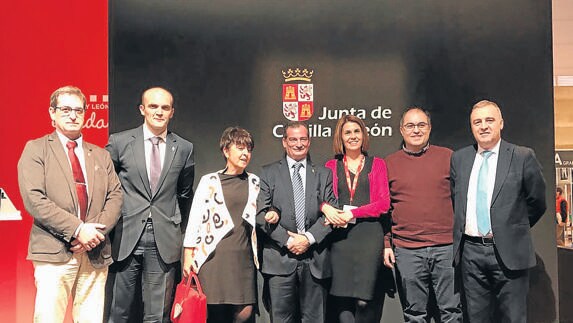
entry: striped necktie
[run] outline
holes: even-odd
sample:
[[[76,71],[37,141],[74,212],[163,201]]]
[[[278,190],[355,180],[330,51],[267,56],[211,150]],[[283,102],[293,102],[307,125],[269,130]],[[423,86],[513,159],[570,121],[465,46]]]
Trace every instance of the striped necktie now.
[[[295,217],[298,233],[305,233],[305,194],[302,179],[299,171],[303,164],[298,162],[292,166],[294,170],[292,175],[292,179],[295,210]]]

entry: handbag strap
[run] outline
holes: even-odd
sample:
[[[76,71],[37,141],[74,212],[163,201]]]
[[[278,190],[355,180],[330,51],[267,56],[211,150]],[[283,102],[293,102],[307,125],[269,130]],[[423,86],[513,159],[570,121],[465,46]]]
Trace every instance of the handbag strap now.
[[[195,272],[191,271],[188,277],[184,277],[185,283],[188,287],[190,287],[195,286],[199,294],[204,294],[200,283],[197,275]]]

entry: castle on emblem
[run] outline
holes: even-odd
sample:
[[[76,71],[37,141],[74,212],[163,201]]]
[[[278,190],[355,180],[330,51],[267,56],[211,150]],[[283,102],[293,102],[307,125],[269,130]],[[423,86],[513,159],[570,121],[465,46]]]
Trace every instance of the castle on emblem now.
[[[314,88],[312,83],[310,83],[314,72],[313,70],[303,69],[297,68],[293,70],[289,68],[285,73],[284,69],[282,72],[285,82],[282,87],[282,108],[284,117],[292,121],[304,121],[310,119],[313,113],[313,101],[314,97],[313,92]],[[293,83],[297,81],[302,82],[303,83]]]

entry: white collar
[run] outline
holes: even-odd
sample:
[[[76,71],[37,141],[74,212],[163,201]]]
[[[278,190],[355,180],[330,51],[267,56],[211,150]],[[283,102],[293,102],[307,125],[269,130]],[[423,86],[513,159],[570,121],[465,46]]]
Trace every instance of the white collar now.
[[[167,142],[166,141],[167,130],[158,135],[153,134],[146,124],[143,124],[143,135],[144,141],[154,137],[158,137],[162,138],[163,142]]]
[[[490,151],[494,153],[492,154],[499,155],[499,150],[500,148],[501,138],[492,149],[488,149],[487,151]],[[481,155],[486,149],[481,148],[478,144],[478,148],[477,153]]]
[[[302,167],[305,167],[306,165],[307,158],[306,157],[303,159],[299,161],[297,161],[293,159],[289,156],[287,154],[286,158],[288,166],[289,170],[290,169],[297,163],[302,163]]]
[[[66,146],[67,142],[70,141],[74,141],[76,142],[78,147],[83,147],[83,137],[80,133],[80,137],[76,138],[78,139],[73,140],[60,133],[57,129],[56,132],[61,143],[65,146]]]

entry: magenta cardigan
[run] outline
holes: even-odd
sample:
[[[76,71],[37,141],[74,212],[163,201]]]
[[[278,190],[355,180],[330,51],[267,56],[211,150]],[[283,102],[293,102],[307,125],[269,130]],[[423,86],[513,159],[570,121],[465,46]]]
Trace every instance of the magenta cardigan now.
[[[390,205],[390,198],[386,164],[382,158],[374,157],[371,171],[368,175],[370,194],[370,203],[351,210],[352,213],[355,218],[378,217],[382,214],[388,212]],[[337,199],[338,197],[338,181],[336,165],[337,167],[337,159],[333,159],[326,162],[325,166],[333,171],[333,191]]]

